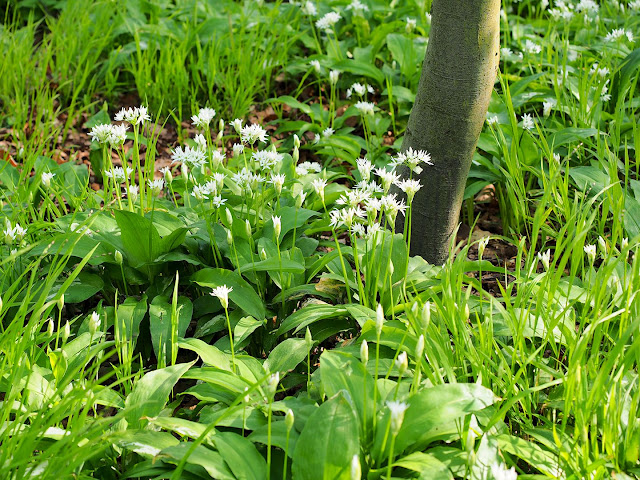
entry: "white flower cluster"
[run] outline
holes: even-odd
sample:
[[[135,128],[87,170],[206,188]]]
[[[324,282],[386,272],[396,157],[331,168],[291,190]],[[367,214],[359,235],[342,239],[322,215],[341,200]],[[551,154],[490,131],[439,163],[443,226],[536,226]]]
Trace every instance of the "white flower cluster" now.
[[[240,134],[242,142],[253,145],[258,141],[262,143],[266,143],[268,138],[266,130],[259,125],[255,124],[251,124],[240,128]],[[235,119],[234,122],[238,122]]]
[[[133,169],[126,167],[113,167],[113,171],[109,170],[104,170],[103,175],[114,180],[117,183],[122,183],[133,173]]]
[[[5,220],[4,238],[6,244],[10,245],[15,242],[20,243],[26,234],[27,230],[17,223],[13,228],[11,224],[6,218]]]
[[[525,130],[532,130],[535,126],[535,121],[531,115],[527,113],[526,113],[521,117],[522,121],[522,128]]]
[[[506,47],[502,47],[500,50],[500,55],[503,60],[515,62],[516,61],[521,61],[523,58],[523,54],[520,52],[514,53],[510,48]]]
[[[599,5],[593,0],[581,0],[576,6],[576,11],[585,13],[589,15],[593,15],[594,16],[598,14],[599,9]]]
[[[422,172],[421,164],[432,165],[430,154],[422,150],[414,150],[410,148],[404,152],[399,153],[392,161],[391,164],[395,167],[402,164],[407,165],[414,173],[419,174]]]
[[[328,31],[333,28],[334,25],[341,19],[341,15],[336,12],[329,12],[323,16],[323,17],[316,21],[316,27],[321,30]]]
[[[152,120],[145,106],[141,106],[139,107],[129,108],[127,109],[123,108],[115,115],[114,120],[117,121],[125,121],[133,125],[138,125],[146,121]]]
[[[346,8],[346,10],[350,10],[354,12],[355,13],[363,13],[369,10],[369,7],[361,2],[360,0],[352,0],[351,4],[349,4]]]
[[[372,102],[358,101],[354,106],[360,113],[362,115],[374,115],[375,107],[375,106]]]
[[[258,166],[262,170],[269,170],[273,169],[277,166],[276,170],[279,170],[279,166],[285,156],[272,150],[264,150],[262,151],[253,152],[252,159]]]
[[[264,176],[258,173],[253,172],[244,167],[241,171],[234,173],[231,178],[240,188],[246,191],[251,192],[256,192],[259,188],[266,180]]]
[[[527,39],[523,47],[523,51],[527,53],[536,54],[542,53],[541,52],[541,46],[538,44],[529,39]]]
[[[309,162],[307,161],[297,165],[295,171],[297,176],[303,176],[309,174],[310,172],[314,173],[318,173],[322,171],[322,167],[319,163],[315,162]]]
[[[608,33],[605,38],[605,41],[610,42],[617,42],[625,37],[630,42],[634,42],[634,37],[632,31],[622,28],[618,28],[620,29],[615,29]]]
[[[126,140],[127,125],[123,124],[118,125],[104,124],[97,125],[92,128],[89,134],[92,140],[101,144],[108,144],[114,147],[121,146]]]
[[[191,117],[192,123],[195,127],[202,128],[207,128],[215,116],[217,112],[213,109],[209,108],[201,108],[198,114]]]
[[[206,161],[206,155],[204,151],[199,148],[192,148],[187,145],[184,149],[179,146],[172,152],[172,164],[179,163],[186,165],[191,169],[202,167]]]
[[[346,94],[346,98],[350,98],[352,95],[354,93],[361,97],[365,96],[366,92],[373,94],[374,92],[373,87],[368,84],[361,84],[357,82],[353,84],[348,88]]]
[[[549,13],[553,19],[557,21],[560,20],[567,22],[571,20],[574,16],[573,5],[562,0],[557,0],[555,3],[555,8],[550,9]]]

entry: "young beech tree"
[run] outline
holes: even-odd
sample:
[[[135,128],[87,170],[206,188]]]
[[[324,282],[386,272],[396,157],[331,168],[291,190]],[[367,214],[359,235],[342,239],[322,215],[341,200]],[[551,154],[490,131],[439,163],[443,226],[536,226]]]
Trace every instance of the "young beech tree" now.
[[[414,198],[412,212],[411,243],[412,254],[420,255],[431,263],[442,264],[447,257],[451,240],[458,223],[465,184],[478,138],[484,122],[499,64],[500,0],[433,0],[431,30],[415,103],[411,112],[401,151],[411,148],[429,152],[434,166],[426,166],[418,177],[423,186]]]

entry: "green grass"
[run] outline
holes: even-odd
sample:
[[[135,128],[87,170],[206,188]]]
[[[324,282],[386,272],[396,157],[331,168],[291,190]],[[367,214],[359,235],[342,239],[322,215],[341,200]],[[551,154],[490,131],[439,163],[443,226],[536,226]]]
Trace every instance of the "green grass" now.
[[[375,203],[386,195],[376,168],[391,169],[412,104],[429,31],[429,2],[356,2],[324,0],[307,7],[281,2],[92,2],[46,0],[37,4],[17,1],[6,9],[0,35],[5,60],[0,63],[0,225],[0,466],[5,478],[340,479],[435,478],[639,478],[640,260],[640,193],[638,87],[640,5],[609,1],[556,3],[544,9],[535,1],[503,2],[501,70],[469,177],[461,219],[472,228],[468,239],[452,246],[449,260],[438,267],[408,254],[407,237],[393,231],[393,202]],[[138,123],[132,118],[122,141],[90,143],[89,133],[108,128],[119,108],[146,105],[151,118]],[[325,32],[315,22],[333,10],[342,17]],[[205,105],[218,113],[195,126],[193,119]],[[360,100],[374,103],[373,115],[355,107]],[[377,182],[374,191],[364,195],[362,181]],[[116,167],[125,164],[132,170],[120,179]]]

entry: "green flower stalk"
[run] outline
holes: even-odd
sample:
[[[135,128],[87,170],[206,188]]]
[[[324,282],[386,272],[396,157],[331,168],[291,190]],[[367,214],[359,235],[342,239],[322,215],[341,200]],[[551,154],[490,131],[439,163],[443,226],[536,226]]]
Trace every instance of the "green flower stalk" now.
[[[287,467],[289,452],[289,447],[290,433],[294,425],[295,420],[293,411],[290,409],[288,409],[285,416],[286,435],[285,450],[283,470],[283,480],[286,480],[287,476]]]
[[[228,297],[229,293],[234,289],[225,285],[213,288],[215,289],[209,294],[218,298],[225,311],[226,321],[228,329],[231,352],[232,360],[232,370],[235,374],[236,370],[235,359],[234,343],[233,334],[228,313],[229,302]]]
[[[394,453],[395,441],[403,422],[405,412],[408,407],[407,403],[395,401],[386,402],[390,412],[390,420],[383,444],[383,451],[389,431],[391,434],[391,439],[389,451],[387,470],[387,480],[391,480],[392,469]]]
[[[271,452],[272,420],[272,407],[277,389],[280,379],[279,371],[269,377],[267,385],[268,414],[268,423],[267,456],[267,480],[271,479],[270,478],[271,462]]]

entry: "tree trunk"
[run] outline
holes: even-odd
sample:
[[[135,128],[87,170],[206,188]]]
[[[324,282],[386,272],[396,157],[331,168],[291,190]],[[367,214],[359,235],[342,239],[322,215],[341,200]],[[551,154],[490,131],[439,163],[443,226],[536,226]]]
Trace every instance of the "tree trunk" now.
[[[500,0],[433,0],[431,30],[415,103],[411,112],[401,151],[411,148],[430,152],[433,166],[425,165],[423,171],[418,177],[423,186],[413,201],[411,236],[411,254],[421,256],[431,263],[442,264],[447,258],[452,237],[457,226],[467,177],[478,138],[483,126],[499,63]]]

